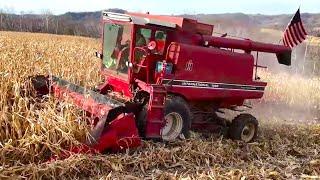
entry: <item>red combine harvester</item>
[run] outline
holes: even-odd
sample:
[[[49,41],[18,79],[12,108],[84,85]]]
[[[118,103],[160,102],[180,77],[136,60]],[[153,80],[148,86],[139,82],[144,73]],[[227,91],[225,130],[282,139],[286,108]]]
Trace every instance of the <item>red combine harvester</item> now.
[[[103,29],[102,38],[102,51],[95,54],[101,61],[101,74],[105,77],[105,82],[93,90],[89,90],[53,76],[49,77],[39,76],[32,79],[33,84],[39,95],[46,94],[50,92],[60,99],[66,99],[88,113],[95,120],[95,127],[92,131],[92,138],[88,144],[94,149],[102,152],[108,149],[115,150],[139,146],[141,142],[140,138],[172,141],[179,139],[189,138],[191,130],[201,132],[214,132],[220,129],[228,129],[227,134],[230,138],[247,142],[251,141],[256,137],[258,124],[256,118],[249,114],[240,114],[230,122],[218,116],[217,112],[224,108],[231,109],[244,105],[245,99],[258,99],[262,97],[267,83],[260,81],[256,74],[257,68],[260,67],[251,52],[263,52],[276,54],[279,64],[291,65],[291,49],[284,46],[257,42],[246,39],[238,39],[212,36],[214,26],[186,18],[133,13],[123,14],[103,12],[101,21]]]

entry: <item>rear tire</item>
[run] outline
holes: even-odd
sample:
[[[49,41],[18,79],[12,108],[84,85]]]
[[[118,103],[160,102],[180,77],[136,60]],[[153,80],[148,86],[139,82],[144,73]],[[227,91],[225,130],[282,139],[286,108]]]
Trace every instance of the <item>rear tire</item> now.
[[[257,136],[258,127],[258,123],[257,119],[253,116],[249,114],[241,114],[236,117],[233,120],[230,126],[229,131],[229,137],[234,140],[240,140],[248,143],[249,142],[253,141]]]
[[[166,123],[161,132],[162,139],[165,141],[173,141],[179,139],[186,139],[190,137],[191,119],[191,113],[189,107],[187,103],[183,98],[176,96],[168,96],[165,105],[165,110],[164,108],[165,115],[165,119]]]

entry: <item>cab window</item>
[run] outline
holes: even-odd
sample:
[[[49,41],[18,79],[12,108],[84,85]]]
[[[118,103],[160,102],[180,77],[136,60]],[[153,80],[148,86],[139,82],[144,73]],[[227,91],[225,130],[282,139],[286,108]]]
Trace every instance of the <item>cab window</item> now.
[[[149,29],[141,28],[137,30],[136,35],[136,45],[137,47],[141,47],[145,46],[150,42],[152,31]]]
[[[162,31],[156,31],[155,34],[155,40],[157,44],[157,46],[156,50],[158,54],[163,55],[165,49],[165,45],[167,36],[166,32]]]
[[[122,73],[127,74],[128,70],[128,69],[127,65],[129,60],[130,44],[131,39],[130,35],[131,31],[131,27],[128,25],[124,25],[108,23],[104,23],[104,30],[103,37],[104,35],[103,52],[103,63],[104,67],[108,69],[108,70],[115,71],[118,73]]]

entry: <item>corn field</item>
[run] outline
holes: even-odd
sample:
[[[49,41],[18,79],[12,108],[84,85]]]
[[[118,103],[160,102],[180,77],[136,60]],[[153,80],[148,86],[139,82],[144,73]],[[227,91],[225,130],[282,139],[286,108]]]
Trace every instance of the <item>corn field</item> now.
[[[95,39],[79,37],[26,33],[0,32],[0,179],[143,179],[272,179],[315,179],[320,178],[320,120],[315,120],[313,124],[301,123],[286,123],[280,119],[274,120],[267,118],[259,119],[260,125],[260,131],[257,141],[249,144],[233,141],[214,135],[204,135],[193,133],[191,139],[172,143],[160,143],[145,141],[142,147],[117,154],[109,154],[89,155],[77,154],[63,160],[50,161],[50,157],[56,154],[67,151],[67,147],[79,145],[85,140],[89,130],[84,120],[85,116],[82,112],[69,104],[59,102],[50,96],[43,100],[32,99],[26,81],[29,76],[44,74],[53,74],[86,87],[92,87],[101,81],[99,74],[99,60],[95,59],[93,52],[99,49],[99,41]],[[266,103],[279,103],[284,105],[288,108],[295,107],[312,109],[316,111],[320,109],[320,78],[309,79],[285,74],[278,74],[274,75],[268,72],[261,72],[261,77],[269,83],[265,96],[262,100],[253,103],[261,104]]]

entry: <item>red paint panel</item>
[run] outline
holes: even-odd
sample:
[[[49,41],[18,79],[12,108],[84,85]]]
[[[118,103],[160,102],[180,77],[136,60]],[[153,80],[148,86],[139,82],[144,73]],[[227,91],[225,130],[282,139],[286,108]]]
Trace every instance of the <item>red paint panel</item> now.
[[[128,76],[122,76],[121,74],[117,75],[115,75],[111,72],[106,70],[104,70],[100,73],[105,76],[105,80],[107,83],[107,84],[111,86],[113,91],[121,93],[125,96],[129,97],[130,99],[132,96],[132,94],[130,90],[130,86],[128,78]]]
[[[209,101],[207,102],[214,101],[222,101],[230,99],[258,99],[262,97],[264,93],[263,91],[253,91],[235,90],[215,89],[192,88],[190,87],[179,87],[169,86],[168,91],[169,91],[176,94],[180,94],[187,98],[190,101]]]
[[[118,118],[110,123],[105,130],[101,136],[97,144],[93,146],[93,150],[94,149],[101,153],[108,149],[110,149],[113,151],[118,151],[124,149],[137,147],[141,145],[141,140],[139,136],[138,131],[135,124],[134,115],[130,114],[123,117],[119,118]]]
[[[219,48],[206,48],[199,46],[194,46],[190,45],[180,44],[180,50],[175,73],[175,79],[190,80],[208,82],[225,83],[248,84],[252,82],[254,59],[252,55],[240,53],[234,53],[230,51],[218,49]],[[192,69],[187,70],[188,63],[192,63]]]

